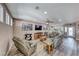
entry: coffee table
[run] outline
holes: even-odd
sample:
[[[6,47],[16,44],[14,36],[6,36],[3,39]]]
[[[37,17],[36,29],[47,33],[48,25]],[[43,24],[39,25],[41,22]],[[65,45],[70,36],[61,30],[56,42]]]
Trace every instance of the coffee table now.
[[[52,52],[54,48],[53,41],[49,39],[46,40],[42,42],[46,44],[45,48],[47,49],[49,55],[50,53],[51,55],[51,51]]]

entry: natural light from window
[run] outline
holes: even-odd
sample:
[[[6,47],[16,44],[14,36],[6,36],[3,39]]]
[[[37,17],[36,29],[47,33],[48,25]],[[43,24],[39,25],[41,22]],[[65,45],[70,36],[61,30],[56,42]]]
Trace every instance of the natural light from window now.
[[[0,22],[3,22],[3,8],[0,4]]]

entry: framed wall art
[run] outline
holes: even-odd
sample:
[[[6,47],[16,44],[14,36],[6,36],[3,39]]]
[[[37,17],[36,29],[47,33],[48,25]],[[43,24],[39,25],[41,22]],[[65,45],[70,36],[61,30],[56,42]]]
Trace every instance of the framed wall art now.
[[[33,25],[31,24],[24,24],[23,22],[22,26],[22,30],[25,31],[33,30]]]

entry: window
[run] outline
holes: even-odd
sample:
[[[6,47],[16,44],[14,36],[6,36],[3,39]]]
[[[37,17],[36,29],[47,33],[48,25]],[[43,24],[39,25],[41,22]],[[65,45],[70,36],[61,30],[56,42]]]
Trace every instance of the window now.
[[[13,19],[11,17],[10,21],[11,19],[10,24],[12,27],[13,23]]]
[[[3,8],[0,4],[0,22],[3,22]]]
[[[8,14],[7,10],[3,10],[3,6],[0,4],[0,22],[3,22],[7,24],[12,26],[13,24],[13,20],[9,14]],[[5,17],[5,18],[2,17],[6,16]]]
[[[9,23],[10,19],[9,21],[10,18],[9,15],[6,11],[6,24],[8,24],[9,26],[10,22]]]
[[[67,32],[67,27],[65,27],[65,32]]]
[[[13,20],[9,14],[8,13],[7,11],[6,14],[6,21],[5,19],[6,23],[7,24],[12,26],[13,24]]]

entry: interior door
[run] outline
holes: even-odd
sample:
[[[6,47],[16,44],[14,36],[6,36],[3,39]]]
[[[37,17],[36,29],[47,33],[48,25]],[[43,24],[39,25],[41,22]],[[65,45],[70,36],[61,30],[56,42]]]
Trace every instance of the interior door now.
[[[69,36],[73,37],[74,35],[74,28],[73,27],[69,27],[68,30],[68,36]]]
[[[76,35],[75,37],[76,32],[76,28],[74,23],[73,25],[66,25],[64,28],[65,32],[65,36],[68,37],[74,37],[75,39]]]

